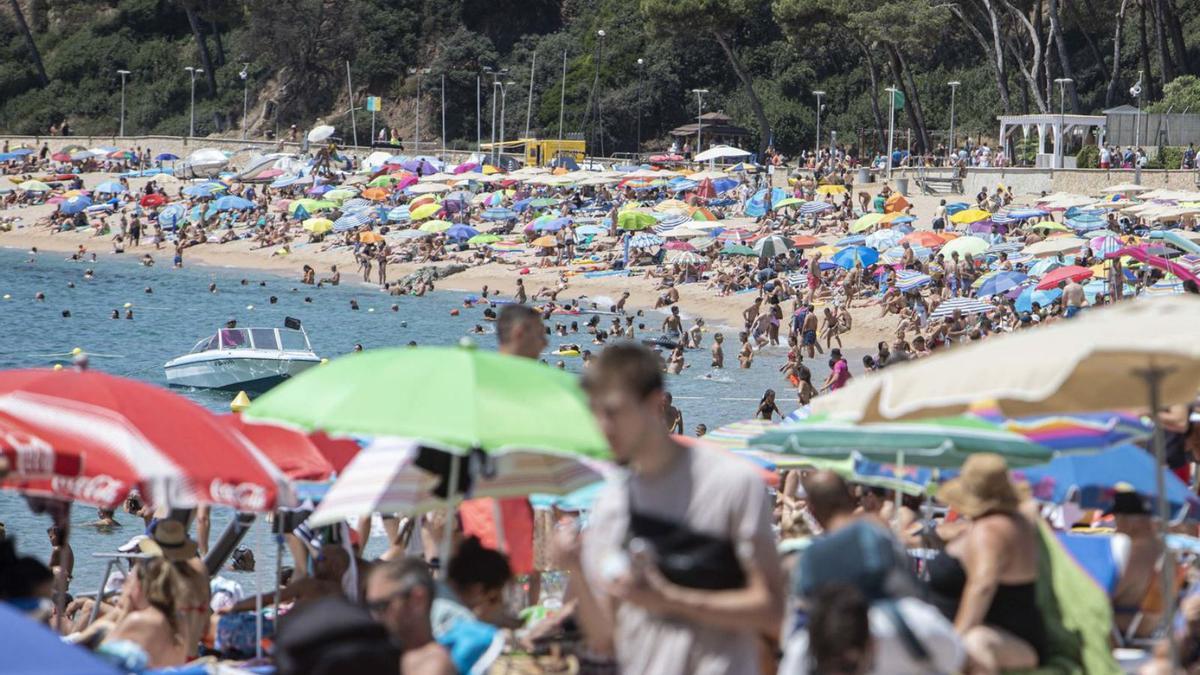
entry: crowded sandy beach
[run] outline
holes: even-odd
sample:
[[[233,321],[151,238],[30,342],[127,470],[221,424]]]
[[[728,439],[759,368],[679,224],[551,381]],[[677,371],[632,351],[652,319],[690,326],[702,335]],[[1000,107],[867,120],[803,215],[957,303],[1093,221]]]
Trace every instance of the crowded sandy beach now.
[[[442,157],[338,146],[331,126],[313,127],[302,151],[202,148],[180,156],[141,146],[82,146],[62,137],[0,151],[0,247],[21,253],[0,279],[0,307],[14,323],[40,306],[67,321],[98,319],[60,300],[64,284],[108,283],[113,263],[154,269],[156,285],[192,268],[231,268],[299,304],[332,287],[362,289],[343,311],[409,312],[448,326],[440,341],[386,334],[343,355],[316,355],[299,319],[256,326],[250,306],[228,305],[229,321],[152,375],[117,376],[89,349],[20,356],[0,377],[0,486],[38,531],[0,529],[0,641],[17,660],[0,672],[44,672],[39,664],[62,663],[58,672],[519,673],[1174,673],[1200,668],[1200,505],[1195,468],[1200,458],[1200,284],[1200,192],[1107,179],[1090,192],[1019,191],[999,179],[970,194],[916,194],[885,157],[858,158],[838,146],[790,158],[723,145],[667,152],[638,163],[556,161],[523,168],[481,152]],[[686,371],[691,390],[721,383],[749,401],[737,422],[686,424],[672,390]],[[1004,163],[986,145],[969,145],[936,161],[962,172]],[[104,551],[71,546],[83,513],[89,528],[121,532]],[[111,314],[153,340],[154,313],[131,301]],[[104,569],[100,587],[83,587],[73,571],[82,564]],[[188,292],[220,304],[218,282],[189,281]],[[758,372],[770,388],[748,391],[726,372]],[[50,260],[79,268],[68,280],[41,274]],[[434,300],[458,292],[448,313]]]

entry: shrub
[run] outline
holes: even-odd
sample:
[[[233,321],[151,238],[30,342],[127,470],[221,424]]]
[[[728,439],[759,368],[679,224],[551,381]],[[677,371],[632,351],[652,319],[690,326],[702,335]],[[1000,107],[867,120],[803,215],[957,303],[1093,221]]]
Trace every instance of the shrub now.
[[[1084,145],[1076,156],[1076,164],[1077,168],[1086,169],[1099,168],[1099,160],[1100,154],[1098,146],[1094,145]]]

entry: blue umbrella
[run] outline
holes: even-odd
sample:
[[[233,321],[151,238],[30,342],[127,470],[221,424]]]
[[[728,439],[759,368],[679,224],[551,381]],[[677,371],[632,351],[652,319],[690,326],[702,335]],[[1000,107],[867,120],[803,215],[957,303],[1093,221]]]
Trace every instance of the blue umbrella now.
[[[292,217],[296,220],[301,222],[311,217],[311,214],[302,206],[298,206],[292,213]]]
[[[518,213],[523,212],[528,208],[530,204],[533,200],[532,198],[526,198],[517,201],[512,204],[512,209]]]
[[[807,201],[800,206],[800,214],[805,215],[814,215],[836,208],[833,204],[821,201]]]
[[[1078,501],[1080,507],[1086,509],[1101,509],[1111,506],[1116,486],[1120,483],[1126,484],[1143,497],[1156,497],[1155,458],[1146,450],[1134,445],[1122,445],[1094,455],[1060,455],[1046,464],[1013,470],[1015,480],[1026,480],[1031,486],[1034,498],[1059,504],[1070,501]],[[1164,467],[1162,471],[1166,486],[1166,496],[1172,512],[1175,516],[1183,515],[1193,520],[1200,519],[1200,501],[1177,476]]]
[[[948,215],[953,215],[968,208],[969,208],[969,204],[962,202],[953,202],[946,205],[946,211]]]
[[[371,222],[372,218],[370,212],[362,211],[358,211],[353,213],[345,214],[336,220],[333,225],[333,231],[338,232],[342,232],[352,230]]]
[[[554,232],[558,231],[570,223],[570,219],[566,218],[559,218],[555,219],[548,219],[536,223],[533,228],[535,231]],[[547,218],[545,215],[541,218]]]
[[[850,269],[854,267],[856,263],[861,262],[864,267],[869,267],[879,261],[879,253],[874,249],[863,246],[852,246],[840,250],[832,256],[831,261],[835,264],[845,269]]]
[[[209,181],[187,186],[181,191],[186,195],[196,197],[210,197],[219,192],[226,191],[226,186],[219,182]]]
[[[583,225],[575,229],[576,234],[580,236],[598,236],[607,234],[608,230],[606,228],[594,225]]]
[[[1032,311],[1032,304],[1036,302],[1042,307],[1047,307],[1061,296],[1062,292],[1060,289],[1037,290],[1032,285],[1024,288],[1015,301],[1015,309],[1019,312],[1028,312]]]
[[[642,232],[632,236],[629,241],[629,245],[634,248],[649,248],[663,245],[663,239],[656,235]]]
[[[757,191],[747,203],[744,210],[745,215],[757,218],[765,214],[766,210],[767,190]],[[784,189],[780,188],[771,188],[770,197],[770,201],[772,205],[776,204],[785,199],[787,195]]]
[[[299,180],[299,176],[289,175],[285,175],[277,178],[270,184],[270,187],[275,188],[280,188],[287,187],[295,183]]]
[[[740,183],[732,178],[716,178],[712,183],[714,191],[719,194],[735,188]]]
[[[867,238],[866,235],[860,234],[854,234],[843,238],[835,243],[836,246],[843,247],[860,245],[865,243]]]
[[[237,196],[227,195],[216,200],[213,204],[213,209],[218,212],[230,210],[249,210],[255,207],[254,203],[246,199]]]
[[[897,230],[888,228],[886,229],[881,229],[867,236],[864,242],[870,247],[880,251],[886,250],[898,245],[905,234]]]
[[[156,161],[174,161],[179,159],[179,157],[171,153],[159,153],[155,158]]]
[[[451,227],[445,231],[445,236],[450,239],[455,240],[466,240],[479,234],[479,231],[474,228],[462,224],[458,224]]]
[[[34,151],[28,148],[19,148],[10,152],[11,154],[18,157],[31,155]]]
[[[5,672],[18,673],[37,673],[45,675],[119,675],[120,670],[81,647],[65,643],[50,629],[20,613],[7,603],[0,602],[0,632],[3,636],[3,643],[12,648],[6,649],[2,668]]]
[[[127,189],[120,183],[116,181],[106,181],[96,186],[92,191],[96,193],[111,194],[117,194],[127,192]]]
[[[1010,271],[1004,271],[996,274],[985,280],[976,291],[977,297],[982,297],[996,295],[1007,291],[1017,287],[1024,283],[1028,279],[1027,275],[1018,272]]]
[[[387,212],[386,219],[390,222],[405,222],[410,220],[409,208],[408,205],[402,205],[391,209]]]
[[[85,210],[93,203],[91,199],[84,195],[76,195],[59,204],[59,211],[64,214],[69,215],[73,215]]]
[[[501,207],[486,209],[481,216],[484,220],[495,221],[499,221],[512,220],[517,218],[518,214],[513,210]]]

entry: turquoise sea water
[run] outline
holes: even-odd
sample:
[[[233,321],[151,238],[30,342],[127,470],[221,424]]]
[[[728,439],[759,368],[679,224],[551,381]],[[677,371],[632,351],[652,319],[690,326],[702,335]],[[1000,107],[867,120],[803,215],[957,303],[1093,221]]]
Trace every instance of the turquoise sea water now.
[[[136,257],[103,256],[96,262],[72,262],[59,253],[42,253],[30,264],[27,252],[0,249],[0,298],[1,326],[0,369],[47,366],[77,345],[92,354],[91,368],[164,385],[163,363],[190,350],[193,345],[229,319],[237,319],[240,326],[281,326],[285,315],[301,319],[317,354],[331,359],[351,351],[357,342],[368,348],[403,345],[415,340],[419,345],[452,345],[467,335],[480,320],[481,309],[462,309],[462,316],[450,317],[450,309],[461,308],[465,293],[442,291],[423,298],[387,296],[374,288],[348,283],[339,287],[302,287],[296,279],[252,271],[196,266],[170,270],[168,251],[157,252],[158,266],[147,268],[136,263]],[[776,389],[784,413],[794,409],[794,395],[777,371],[787,352],[779,347],[761,352],[751,370],[728,369],[709,379],[707,351],[689,354],[690,368],[668,380],[689,432],[700,422],[711,428],[753,416],[758,398],[767,387]],[[123,526],[110,534],[85,526],[96,517],[91,506],[74,507],[72,541],[76,556],[74,590],[94,590],[104,568],[90,554],[110,550],[141,531],[140,520],[118,513]],[[21,498],[0,492],[0,520],[24,553],[48,557],[47,517],[31,515]],[[175,390],[213,410],[226,412],[231,395],[225,392]],[[257,550],[260,567],[273,568],[273,558],[257,548],[269,538],[256,529],[243,542]],[[591,337],[582,333],[552,338],[548,353],[564,342],[588,343]],[[736,330],[726,330],[727,362],[736,365]],[[231,513],[218,509],[213,515],[213,540],[227,523]],[[125,303],[132,303],[134,320],[109,318],[113,309],[123,310]],[[818,383],[828,371],[820,360],[808,362]],[[250,588],[254,586],[252,574],[228,573]],[[493,348],[495,336],[472,336],[482,347]],[[646,327],[661,325],[661,315],[647,312]],[[382,551],[382,539],[373,536],[367,553]],[[568,369],[578,370],[579,359],[566,359]],[[83,278],[88,269],[95,271],[92,280]],[[350,300],[357,300],[360,310],[351,310]],[[45,301],[35,301],[37,292],[45,293]],[[64,308],[72,313],[70,319],[60,316]],[[215,282],[216,294],[207,289]]]

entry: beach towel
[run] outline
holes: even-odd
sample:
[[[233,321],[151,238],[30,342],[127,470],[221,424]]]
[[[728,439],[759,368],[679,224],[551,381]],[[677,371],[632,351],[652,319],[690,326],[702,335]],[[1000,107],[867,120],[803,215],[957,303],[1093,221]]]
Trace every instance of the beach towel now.
[[[1110,639],[1113,616],[1106,593],[1073,559],[1050,528],[1043,524],[1039,528],[1040,541],[1039,572],[1037,587],[1038,602],[1047,630],[1047,661],[1040,669],[1029,671],[1005,671],[1014,675],[1119,675],[1122,671],[1110,652]]]

